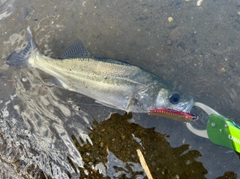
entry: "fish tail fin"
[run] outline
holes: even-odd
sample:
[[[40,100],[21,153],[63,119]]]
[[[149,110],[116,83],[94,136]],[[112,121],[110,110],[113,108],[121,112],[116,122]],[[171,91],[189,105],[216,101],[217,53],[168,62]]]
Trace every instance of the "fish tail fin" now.
[[[28,42],[25,48],[19,51],[13,52],[8,58],[6,62],[9,66],[28,66],[30,62],[30,60],[34,60],[30,57],[32,57],[34,52],[35,54],[37,50],[37,47],[32,35],[32,33],[30,29],[30,27],[28,27],[27,30],[28,38]]]

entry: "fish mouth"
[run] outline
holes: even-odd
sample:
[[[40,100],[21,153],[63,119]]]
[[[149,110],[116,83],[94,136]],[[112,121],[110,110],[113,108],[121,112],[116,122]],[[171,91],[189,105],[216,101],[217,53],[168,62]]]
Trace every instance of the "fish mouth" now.
[[[183,105],[183,109],[182,110],[180,109],[182,112],[190,113],[191,110],[194,105],[194,100],[191,98],[190,97],[188,101],[187,99],[185,103],[187,104]]]
[[[148,114],[157,116],[164,117],[180,121],[185,122],[190,122],[198,120],[199,117],[197,115],[193,114],[190,113],[191,108],[193,107],[194,103],[193,99],[189,99],[191,100],[187,100],[180,106],[175,107],[177,108],[165,108],[149,110]]]

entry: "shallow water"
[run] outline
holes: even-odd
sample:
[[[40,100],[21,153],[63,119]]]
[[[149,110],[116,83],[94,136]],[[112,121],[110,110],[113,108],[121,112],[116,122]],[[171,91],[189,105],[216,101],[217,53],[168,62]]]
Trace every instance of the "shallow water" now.
[[[200,7],[196,6],[196,1],[182,1],[178,0],[162,1],[153,0],[145,1],[135,0],[130,2],[114,1],[56,1],[41,0],[36,2],[27,0],[10,1],[0,1],[1,48],[0,75],[0,107],[1,111],[0,122],[0,178],[80,178],[115,178],[143,178],[147,178],[138,160],[136,149],[140,148],[143,152],[154,178],[194,178],[216,178],[225,174],[229,178],[235,178],[240,175],[240,164],[238,155],[230,150],[213,144],[207,139],[201,138],[189,132],[184,123],[167,119],[140,114],[127,115],[122,112],[99,105],[92,100],[79,94],[67,91],[54,85],[55,79],[41,71],[31,68],[24,68],[8,67],[5,63],[7,57],[12,52],[23,47],[26,43],[26,27],[30,26],[37,43],[43,53],[58,58],[68,46],[77,39],[81,39],[86,48],[93,56],[106,57],[120,59],[143,68],[160,76],[182,91],[193,96],[195,100],[210,106],[225,116],[240,124],[239,94],[240,68],[239,57],[240,35],[240,17],[237,13],[240,9],[239,1],[204,1]],[[174,21],[168,22],[168,17],[172,17]],[[204,122],[198,121],[199,125],[203,126]]]

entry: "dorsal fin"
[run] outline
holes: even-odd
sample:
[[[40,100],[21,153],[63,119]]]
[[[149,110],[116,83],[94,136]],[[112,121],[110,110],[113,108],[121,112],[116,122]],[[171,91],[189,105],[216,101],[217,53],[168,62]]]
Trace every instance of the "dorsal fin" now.
[[[84,58],[91,57],[90,53],[85,49],[81,41],[79,40],[77,40],[74,44],[69,47],[61,56],[62,59],[71,58]]]

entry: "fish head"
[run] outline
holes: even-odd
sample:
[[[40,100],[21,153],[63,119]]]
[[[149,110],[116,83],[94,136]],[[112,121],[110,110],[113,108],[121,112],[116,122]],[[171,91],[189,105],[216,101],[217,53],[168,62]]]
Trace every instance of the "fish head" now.
[[[166,108],[181,111],[186,112],[190,112],[190,111],[193,106],[194,102],[192,97],[190,96],[182,95],[181,93],[174,91],[173,92],[166,89],[162,88],[159,92],[155,101],[155,108],[157,109]]]
[[[181,93],[174,91],[170,91],[167,89],[163,88],[159,91],[153,106],[150,107],[149,112],[150,115],[154,115],[161,116],[186,122],[193,121],[197,120],[199,118],[195,115],[190,113],[190,111],[194,104],[194,101],[192,97],[183,95]]]

